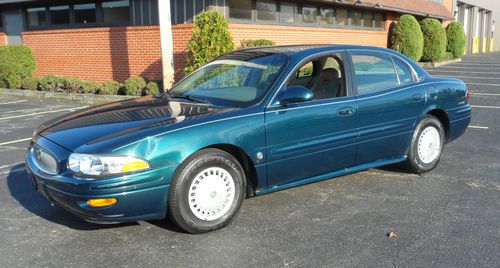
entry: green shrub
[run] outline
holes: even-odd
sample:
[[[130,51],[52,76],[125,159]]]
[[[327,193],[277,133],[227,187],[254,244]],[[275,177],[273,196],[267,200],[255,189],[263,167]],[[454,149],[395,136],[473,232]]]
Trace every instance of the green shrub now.
[[[256,40],[250,39],[245,39],[240,42],[242,48],[259,47],[270,46],[274,46],[275,44],[275,42],[271,40],[263,39],[254,39]]]
[[[148,82],[150,83],[147,83],[145,91],[145,95],[150,95],[159,94],[159,88],[157,84],[158,83],[152,82]]]
[[[230,32],[229,32],[227,20],[219,12],[212,10],[201,13],[195,17],[192,36],[188,44],[187,62],[184,70],[186,74],[190,73],[217,57],[235,49],[233,41]]]
[[[91,81],[87,81],[81,80],[81,82],[80,91],[77,93],[83,93],[94,94],[98,93],[101,89],[101,84]]]
[[[98,93],[98,94],[107,95],[117,95],[118,93],[118,92],[122,86],[121,84],[115,81],[107,81],[102,84]]]
[[[125,81],[125,89],[126,95],[136,96],[140,96],[146,86],[146,81],[141,77],[133,77],[135,78],[130,78]]]
[[[418,22],[413,15],[402,15],[399,20],[394,29],[392,36],[392,49],[402,53],[413,60],[418,62],[422,58],[424,44],[422,31],[420,26]]]
[[[423,61],[428,61],[432,62],[441,60],[445,56],[446,48],[447,44],[446,33],[444,29],[439,21],[435,19],[428,18],[421,21],[421,27],[424,39],[424,48],[422,58]]]
[[[34,57],[30,48],[24,46],[16,45],[9,45],[5,46],[0,46],[0,86],[12,88],[16,88],[20,87],[23,80],[31,77],[36,68],[36,62]]]
[[[27,90],[31,90],[35,91],[38,90],[38,79],[36,78],[28,77],[24,79],[21,84],[21,88]]]
[[[39,79],[39,86],[42,91],[57,92],[65,92],[68,88],[68,81],[63,77],[56,76],[52,75],[48,75]]]
[[[459,58],[463,56],[465,51],[466,45],[466,37],[463,25],[459,21],[454,21],[449,24],[446,28],[447,46],[447,51],[451,53],[454,58]]]

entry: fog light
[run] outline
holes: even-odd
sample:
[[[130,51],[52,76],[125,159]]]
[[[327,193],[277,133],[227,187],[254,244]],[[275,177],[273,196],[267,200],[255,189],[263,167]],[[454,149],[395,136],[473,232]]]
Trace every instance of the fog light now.
[[[116,203],[118,199],[114,198],[101,198],[99,199],[89,199],[87,202],[88,205],[92,207],[104,207],[112,205]]]

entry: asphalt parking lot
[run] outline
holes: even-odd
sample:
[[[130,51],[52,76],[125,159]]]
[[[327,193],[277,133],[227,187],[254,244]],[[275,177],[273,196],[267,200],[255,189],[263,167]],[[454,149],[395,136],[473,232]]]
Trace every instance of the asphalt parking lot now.
[[[85,222],[50,204],[33,189],[25,174],[23,161],[24,153],[34,128],[46,120],[86,105],[71,103],[32,100],[0,95],[0,258],[2,267],[51,266],[109,266],[278,267],[282,266],[375,267],[499,267],[500,261],[500,53],[468,56],[462,62],[430,70],[431,75],[456,77],[466,81],[472,94],[473,116],[471,126],[461,138],[446,147],[440,164],[436,170],[420,176],[405,173],[394,167],[370,170],[246,200],[238,219],[225,229],[201,235],[184,234],[166,220],[115,225],[98,225]],[[394,231],[398,236],[390,239],[385,235]]]

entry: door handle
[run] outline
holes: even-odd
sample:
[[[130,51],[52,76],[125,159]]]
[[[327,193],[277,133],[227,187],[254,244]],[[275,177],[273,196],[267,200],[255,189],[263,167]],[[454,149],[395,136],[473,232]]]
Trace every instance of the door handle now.
[[[338,110],[338,114],[342,116],[348,116],[354,114],[354,109],[350,107],[348,108],[342,108]]]
[[[419,102],[423,100],[423,95],[419,93],[415,94],[411,96],[411,101],[414,102]]]

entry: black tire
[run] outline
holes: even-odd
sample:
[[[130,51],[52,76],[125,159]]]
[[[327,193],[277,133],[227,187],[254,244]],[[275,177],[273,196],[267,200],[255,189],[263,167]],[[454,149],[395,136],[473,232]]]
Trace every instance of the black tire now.
[[[242,168],[237,159],[227,152],[213,148],[198,151],[183,162],[177,170],[172,180],[168,203],[168,215],[175,224],[187,232],[192,233],[203,233],[222,228],[226,226],[234,220],[238,214],[242,203],[246,193],[246,179]],[[229,208],[229,210],[218,218],[213,220],[205,220],[201,219],[194,214],[190,207],[190,201],[189,192],[191,185],[198,174],[208,168],[222,168],[232,176],[234,183],[234,198]]]
[[[445,132],[442,123],[434,116],[430,115],[426,115],[419,123],[416,128],[413,134],[412,139],[409,150],[407,162],[406,160],[405,165],[408,171],[413,173],[420,174],[433,170],[438,164],[441,158],[442,153],[444,148],[445,140]],[[424,130],[430,127],[434,127],[439,133],[440,144],[439,153],[431,162],[422,160],[418,152],[419,140]]]

